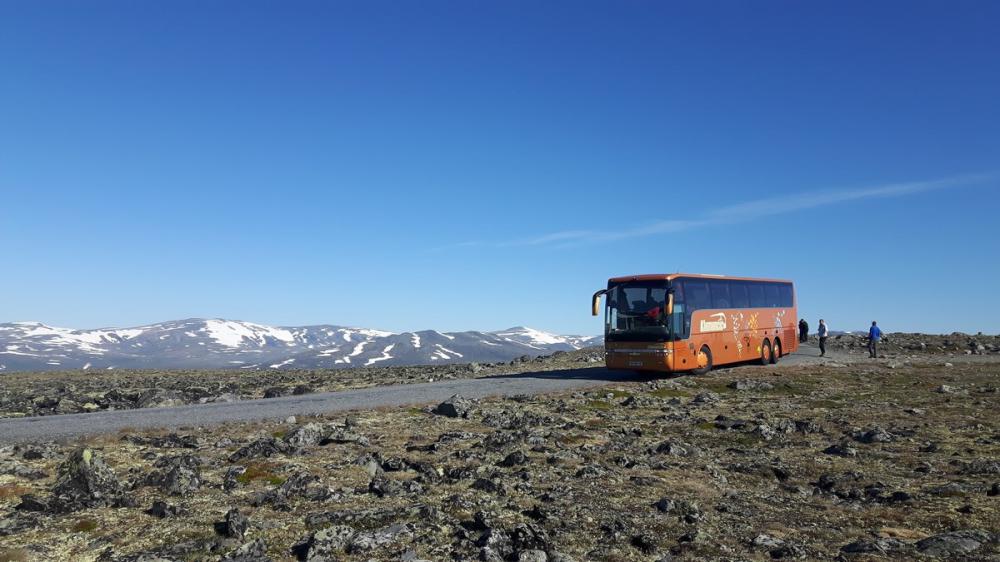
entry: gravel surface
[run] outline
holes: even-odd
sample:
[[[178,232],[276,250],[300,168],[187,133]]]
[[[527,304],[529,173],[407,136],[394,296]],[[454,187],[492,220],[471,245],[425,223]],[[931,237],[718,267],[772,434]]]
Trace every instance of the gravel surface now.
[[[633,382],[666,377],[662,374],[641,374],[625,371],[610,371],[602,367],[536,371],[478,378],[452,379],[427,383],[402,384],[333,392],[323,392],[272,398],[184,405],[169,407],[106,411],[78,414],[37,416],[0,420],[0,443],[63,439],[114,432],[127,428],[170,428],[213,425],[227,422],[282,419],[291,415],[308,415],[439,402],[455,394],[474,398],[536,394],[585,388],[620,382]],[[799,351],[782,359],[778,367],[787,367],[858,362],[857,358],[842,352],[830,351],[825,358],[818,357],[818,351],[811,345],[803,345]]]

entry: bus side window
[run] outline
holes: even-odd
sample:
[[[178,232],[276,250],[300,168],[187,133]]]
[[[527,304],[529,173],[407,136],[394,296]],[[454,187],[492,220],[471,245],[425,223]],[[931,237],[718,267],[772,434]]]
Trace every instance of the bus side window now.
[[[719,280],[711,280],[708,282],[711,295],[711,308],[718,309],[724,309],[731,308],[731,302],[729,292],[729,286],[727,281]]]
[[[780,299],[780,306],[785,307],[792,307],[793,305],[792,285],[790,284],[784,283],[779,285]]]
[[[739,281],[730,281],[729,284],[731,299],[733,308],[748,308],[750,305],[748,292],[746,283]]]
[[[774,283],[765,283],[765,289],[766,293],[767,307],[773,308],[782,306],[779,291],[778,284]]]
[[[766,303],[765,292],[763,284],[758,282],[747,282],[750,300],[750,307],[755,308],[761,308],[766,307]]]
[[[680,339],[688,337],[690,326],[690,316],[685,313],[685,305],[682,303],[676,303],[675,301],[673,311],[671,330],[675,337],[674,339]]]
[[[687,300],[688,312],[692,313],[697,310],[711,308],[711,298],[707,284],[703,281],[685,281],[685,289]]]

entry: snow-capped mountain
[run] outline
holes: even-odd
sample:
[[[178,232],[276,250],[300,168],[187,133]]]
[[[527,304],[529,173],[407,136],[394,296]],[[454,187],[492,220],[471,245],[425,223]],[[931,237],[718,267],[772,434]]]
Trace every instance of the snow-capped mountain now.
[[[523,327],[493,332],[476,331],[443,333],[431,330],[402,333],[328,325],[293,327],[273,327],[248,322],[217,319],[190,319],[122,329],[77,330],[53,327],[34,322],[0,323],[0,372],[77,369],[192,369],[215,368],[266,369],[317,368],[506,361],[525,355],[533,356],[603,344],[603,337],[562,336]]]

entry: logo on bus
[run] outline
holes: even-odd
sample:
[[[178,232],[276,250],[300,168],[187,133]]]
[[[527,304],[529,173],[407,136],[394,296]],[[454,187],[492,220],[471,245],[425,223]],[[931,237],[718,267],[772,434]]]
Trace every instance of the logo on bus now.
[[[724,313],[717,313],[709,316],[707,321],[704,319],[700,321],[700,332],[712,332],[725,331],[727,325],[726,321],[726,317]]]

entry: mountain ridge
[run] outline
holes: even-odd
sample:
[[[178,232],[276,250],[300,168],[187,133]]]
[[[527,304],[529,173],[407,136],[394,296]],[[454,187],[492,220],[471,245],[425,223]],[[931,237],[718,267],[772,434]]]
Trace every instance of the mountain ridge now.
[[[126,328],[110,327],[80,330],[50,326],[40,322],[18,322],[0,323],[0,372],[81,369],[241,369],[342,368],[346,367],[508,361],[517,357],[544,355],[603,343],[602,336],[563,336],[521,326],[491,332],[469,331],[444,333],[434,330],[395,333],[387,331],[327,324],[303,326],[276,326],[217,318],[189,318]]]

